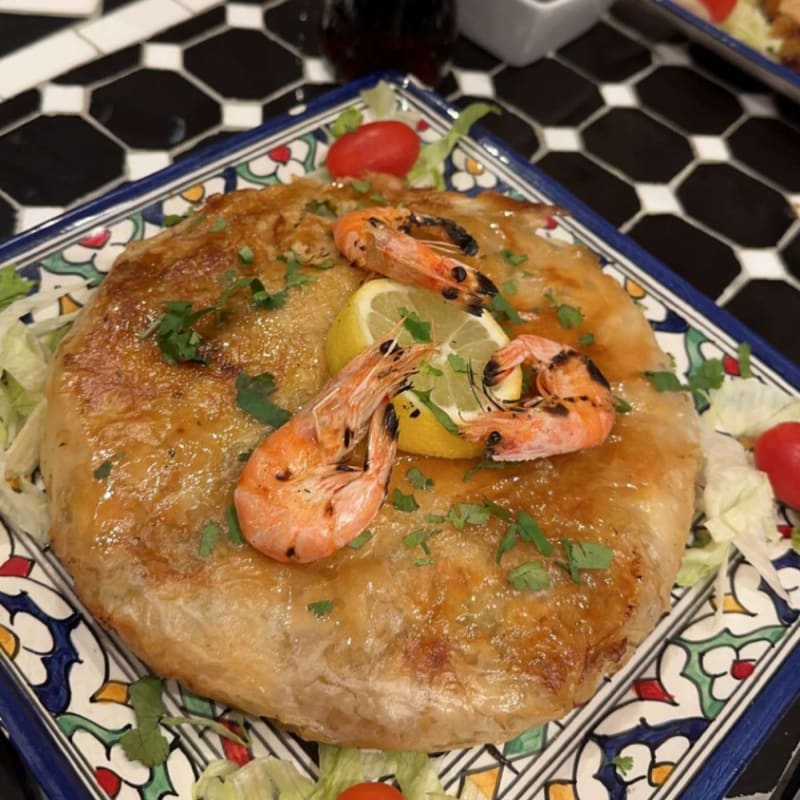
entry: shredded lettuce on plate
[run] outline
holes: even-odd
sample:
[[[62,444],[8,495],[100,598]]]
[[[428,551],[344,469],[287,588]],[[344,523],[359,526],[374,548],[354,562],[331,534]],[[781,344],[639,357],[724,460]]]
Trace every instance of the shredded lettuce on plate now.
[[[730,15],[721,23],[720,27],[735,38],[741,41],[753,49],[771,58],[775,58],[781,47],[781,40],[771,36],[771,23],[767,18],[762,8],[762,0],[738,0]]]
[[[257,758],[240,768],[234,763],[224,760],[213,761],[203,772],[193,788],[192,800],[335,800],[342,791],[356,784],[393,776],[407,800],[457,800],[445,792],[438,778],[434,762],[423,753],[369,751],[320,745],[320,775],[316,782],[301,775],[293,764],[271,757]],[[458,800],[487,800],[484,794],[470,784]]]
[[[774,494],[768,476],[754,467],[753,456],[737,439],[753,439],[780,422],[800,420],[800,400],[756,379],[728,379],[717,389],[709,390],[710,407],[701,419],[701,446],[704,458],[702,482],[703,486],[698,505],[705,518],[703,525],[711,539],[706,545],[686,549],[677,581],[681,585],[690,586],[717,570],[717,596],[721,594],[725,572],[734,546],[778,595],[788,599],[769,556],[769,545],[779,538]]]

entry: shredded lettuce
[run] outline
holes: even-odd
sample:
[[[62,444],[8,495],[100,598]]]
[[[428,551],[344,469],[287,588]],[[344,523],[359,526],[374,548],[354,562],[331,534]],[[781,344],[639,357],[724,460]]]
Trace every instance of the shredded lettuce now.
[[[379,81],[373,88],[364,90],[360,92],[360,96],[363,101],[376,120],[384,119],[393,115],[397,108],[397,97],[395,92],[391,85],[384,81]]]
[[[407,800],[457,800],[445,792],[438,778],[434,762],[424,753],[369,751],[320,745],[320,775],[316,783],[300,775],[293,764],[270,757],[256,759],[241,768],[228,761],[214,761],[206,769],[195,784],[192,794],[193,800],[289,800],[335,800],[341,792],[353,785],[367,781],[374,781],[393,775]],[[476,787],[470,786],[468,793],[462,794],[461,800],[488,800]]]
[[[735,437],[753,438],[784,421],[800,421],[800,398],[791,396],[777,388],[752,379],[741,380],[734,379],[725,381],[719,389],[709,391],[711,405],[705,416],[718,429],[726,432]]]
[[[719,26],[732,36],[759,52],[773,58],[780,49],[781,41],[770,34],[771,24],[761,7],[761,0],[739,0],[730,14]]]

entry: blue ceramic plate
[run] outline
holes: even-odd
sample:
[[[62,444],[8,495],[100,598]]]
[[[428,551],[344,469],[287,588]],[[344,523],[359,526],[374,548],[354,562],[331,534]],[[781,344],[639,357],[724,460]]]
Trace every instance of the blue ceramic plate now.
[[[689,38],[703,44],[742,69],[762,81],[768,86],[794,100],[800,103],[800,74],[780,64],[727,33],[715,25],[697,16],[671,0],[651,0],[653,6],[657,9]]]
[[[800,693],[800,628],[796,613],[764,585],[750,566],[736,559],[729,568],[721,623],[717,626],[709,586],[673,590],[673,607],[621,671],[603,685],[592,700],[560,720],[532,729],[512,741],[443,754],[437,765],[446,788],[455,794],[468,783],[496,800],[598,800],[624,798],[720,798],[778,718],[787,700]],[[128,685],[147,672],[138,660],[81,607],[58,560],[23,534],[0,527],[0,716],[51,800],[110,797],[132,800],[190,796],[191,784],[209,761],[226,753],[221,737],[208,730],[164,730],[171,743],[166,764],[150,769],[126,760],[118,741],[134,720],[128,701]],[[316,101],[296,115],[281,118],[89,204],[0,246],[0,263],[15,262],[44,289],[62,288],[62,300],[39,314],[56,315],[80,306],[128,242],[158,233],[168,215],[182,214],[212,193],[288,181],[323,165],[328,147],[324,129],[345,107],[360,102],[359,92],[375,79],[347,86]],[[560,205],[572,214],[541,231],[541,235],[583,242],[598,253],[602,266],[641,305],[664,349],[673,355],[680,374],[711,357],[720,358],[734,374],[737,343],[750,341],[756,375],[793,394],[800,385],[798,369],[606,223],[571,195],[489,135],[478,133],[457,147],[446,167],[448,186],[472,194],[490,188]],[[315,748],[262,719],[249,719],[253,754],[293,759],[303,774],[315,775]],[[392,77],[401,104],[429,123],[423,137],[436,138],[446,130],[455,113],[441,100],[409,79]],[[164,695],[170,713],[224,718],[228,710],[169,682]],[[799,560],[785,540],[774,545],[773,560],[794,605],[800,602]]]

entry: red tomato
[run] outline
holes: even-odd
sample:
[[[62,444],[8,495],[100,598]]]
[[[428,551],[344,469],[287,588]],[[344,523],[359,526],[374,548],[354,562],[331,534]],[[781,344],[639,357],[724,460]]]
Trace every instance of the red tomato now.
[[[404,795],[397,789],[385,783],[373,782],[368,782],[355,785],[350,787],[338,795],[337,800],[405,800]]]
[[[736,5],[737,0],[700,0],[708,10],[712,20],[717,23],[724,21],[731,13]]]
[[[754,451],[756,468],[767,473],[777,498],[789,506],[800,510],[800,422],[783,422],[765,432],[757,440]]]
[[[330,173],[334,178],[351,177],[358,178],[370,171],[387,173],[404,178],[416,160],[420,149],[420,142],[417,134],[409,127],[400,121],[380,121],[362,125],[352,132],[345,133],[330,146],[327,159],[327,166]]]

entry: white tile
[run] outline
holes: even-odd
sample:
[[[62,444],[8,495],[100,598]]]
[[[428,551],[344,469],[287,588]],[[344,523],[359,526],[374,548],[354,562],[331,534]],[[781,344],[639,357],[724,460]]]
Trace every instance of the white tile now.
[[[81,86],[63,86],[55,84],[48,84],[42,89],[41,112],[48,114],[64,113],[71,114],[81,113],[86,108],[86,89]]]
[[[744,270],[751,279],[786,279],[786,269],[776,251],[769,249],[741,249],[737,254]]]
[[[261,30],[263,26],[263,12],[260,5],[251,5],[239,3],[229,3],[226,7],[226,22],[231,27]]]
[[[126,155],[126,173],[128,178],[132,180],[138,179],[151,174],[169,165],[171,161],[168,153],[157,151],[129,151]]]
[[[673,191],[665,184],[656,184],[638,183],[635,186],[643,210],[647,213],[655,214],[666,213],[681,214],[681,208]]]
[[[214,6],[221,4],[221,0],[176,0],[188,10],[193,13],[204,11]]]
[[[713,136],[703,136],[699,135],[690,137],[690,141],[698,158],[703,161],[720,162],[727,162],[730,158],[730,152],[724,138]]]
[[[668,44],[657,44],[654,48],[657,58],[658,64],[675,65],[687,65],[692,62],[685,47]]]
[[[756,94],[740,93],[739,99],[745,111],[752,116],[774,116],[776,113],[776,107],[773,96],[765,94]]]
[[[141,41],[166,28],[188,19],[190,14],[187,8],[173,0],[136,0],[107,15],[77,26],[77,31],[103,53],[110,53],[127,46]]]
[[[17,221],[17,232],[25,231],[51,220],[63,213],[64,209],[60,207],[34,206],[23,206],[18,210]]]
[[[98,56],[97,49],[77,35],[73,30],[69,29],[48,36],[26,47],[0,59],[0,98],[8,98],[92,59]]]
[[[261,104],[244,102],[227,101],[222,104],[222,121],[224,126],[229,128],[245,130],[261,125],[263,113]]]
[[[628,86],[623,84],[602,84],[600,87],[601,94],[607,106],[616,107],[635,107],[638,105],[636,96],[632,89]]]
[[[32,14],[44,14],[58,16],[88,16],[94,13],[100,5],[100,0],[0,0],[0,12],[6,12]]]
[[[583,144],[579,132],[572,128],[550,127],[542,129],[543,138],[546,146],[549,150],[559,152],[576,152],[583,149]]]
[[[326,61],[320,58],[304,58],[304,74],[305,80],[314,83],[326,83],[334,81],[334,77]]]
[[[462,94],[481,97],[494,97],[494,88],[492,78],[483,72],[468,70],[454,69],[453,72]]]
[[[165,69],[177,71],[182,67],[182,50],[180,46],[174,44],[160,43],[146,43],[143,48],[142,61],[143,66],[155,69]]]

